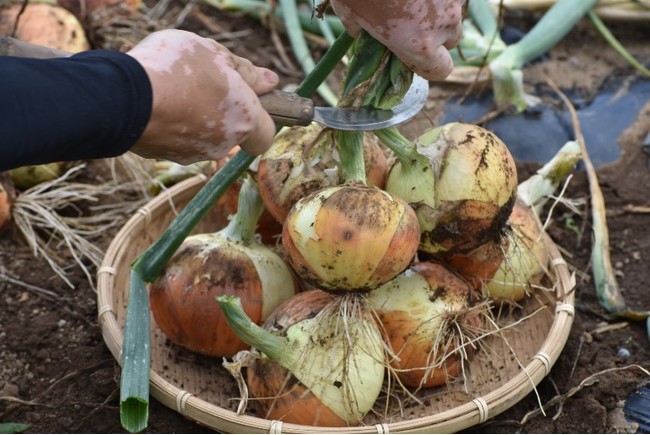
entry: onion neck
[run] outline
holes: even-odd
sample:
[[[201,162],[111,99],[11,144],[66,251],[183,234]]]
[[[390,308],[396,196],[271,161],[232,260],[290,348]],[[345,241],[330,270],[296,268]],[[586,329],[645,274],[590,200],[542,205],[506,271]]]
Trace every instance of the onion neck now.
[[[356,182],[367,186],[364,156],[364,133],[360,131],[348,131],[336,130],[338,150],[341,162],[341,166],[343,177],[347,183],[352,183]]]
[[[239,298],[231,295],[216,296],[216,299],[222,309],[229,325],[240,339],[249,345],[257,349],[284,367],[290,367],[294,358],[286,339],[282,338],[259,326],[252,321],[246,314],[243,309]]]
[[[384,129],[375,130],[374,133],[384,145],[391,150],[407,172],[418,170],[422,170],[430,166],[427,158],[419,153],[415,144],[404,136],[394,127]]]
[[[264,207],[257,185],[249,174],[243,180],[238,199],[238,204],[237,211],[226,227],[218,232],[229,240],[244,242],[249,242],[254,240],[256,230],[258,221],[264,209]]]

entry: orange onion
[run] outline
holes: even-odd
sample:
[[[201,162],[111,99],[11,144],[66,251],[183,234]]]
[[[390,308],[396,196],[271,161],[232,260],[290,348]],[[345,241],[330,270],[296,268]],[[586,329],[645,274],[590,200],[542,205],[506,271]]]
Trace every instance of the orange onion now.
[[[535,286],[540,285],[544,276],[548,273],[549,254],[546,248],[545,235],[538,218],[533,208],[517,201],[508,221],[506,235],[508,241],[505,251],[504,258],[499,267],[491,279],[485,282],[485,290],[490,298],[501,301],[519,301],[525,298]]]
[[[419,250],[432,254],[443,253],[469,252],[489,240],[498,240],[515,201],[517,189],[517,174],[514,159],[505,144],[493,133],[476,125],[454,122],[429,130],[414,141],[418,156],[410,160],[404,158],[398,159],[391,169],[387,181],[386,190],[406,200],[416,210],[422,233]],[[428,159],[428,165],[422,164],[421,155]],[[410,168],[411,161],[415,167]]]
[[[283,224],[291,208],[300,198],[319,189],[342,184],[344,180],[334,131],[314,123],[305,127],[296,126],[283,129],[276,137],[271,147],[260,157],[257,176],[260,190],[265,205],[278,222]],[[363,154],[367,185],[383,188],[388,168],[385,154],[375,136],[370,133],[365,133]]]
[[[247,384],[259,417],[291,423],[321,426],[346,426],[362,424],[364,417],[375,404],[383,385],[386,364],[382,337],[365,297],[358,294],[335,295],[321,290],[310,290],[296,295],[277,308],[261,327],[255,326],[246,316],[236,298],[225,296],[218,299],[233,329],[260,354],[247,369]]]
[[[3,171],[0,175],[0,230],[1,230],[7,227],[11,221],[12,209],[15,197],[15,190],[9,174]]]
[[[544,240],[545,236],[534,210],[519,200],[515,204],[504,230],[504,235],[499,244],[490,242],[465,255],[457,255],[450,258],[449,262],[452,267],[485,292],[486,296],[496,301],[519,301],[525,298],[530,292],[534,286],[539,285],[546,274],[549,259]]]
[[[282,244],[292,267],[299,277],[319,288],[337,292],[367,291],[389,281],[408,267],[416,254],[420,233],[417,218],[412,208],[404,201],[380,189],[356,184],[351,184],[322,189],[299,200],[291,210],[283,227]]]
[[[255,322],[259,324],[281,303],[297,292],[295,279],[287,263],[272,250],[256,241],[254,228],[263,207],[255,183],[248,177],[242,186],[238,211],[226,227],[216,232],[192,235],[186,238],[164,269],[158,279],[150,285],[150,306],[156,323],[172,342],[190,350],[210,356],[231,357],[237,352],[249,348],[229,327],[225,318],[214,297],[221,295],[236,295],[244,301],[246,313]]]
[[[368,299],[381,321],[385,335],[394,355],[390,362],[399,380],[407,387],[424,388],[442,385],[462,374],[464,365],[474,352],[483,319],[485,304],[478,304],[478,295],[471,285],[446,266],[431,262],[418,262],[391,281],[368,293]]]

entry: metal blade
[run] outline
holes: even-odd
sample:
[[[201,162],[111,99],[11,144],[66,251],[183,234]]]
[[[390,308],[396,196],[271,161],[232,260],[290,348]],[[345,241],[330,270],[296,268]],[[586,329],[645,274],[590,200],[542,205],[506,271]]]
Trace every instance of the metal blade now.
[[[340,130],[363,130],[367,131],[383,129],[403,123],[415,116],[423,108],[429,93],[429,84],[427,80],[414,74],[412,84],[401,102],[390,110],[381,110],[366,108],[356,110],[347,108],[325,107],[314,107],[314,120],[326,126]]]

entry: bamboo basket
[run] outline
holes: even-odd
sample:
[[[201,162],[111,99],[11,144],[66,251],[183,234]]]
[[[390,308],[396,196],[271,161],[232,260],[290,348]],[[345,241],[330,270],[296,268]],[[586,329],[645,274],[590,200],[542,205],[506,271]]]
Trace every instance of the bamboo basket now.
[[[155,399],[189,419],[221,432],[232,433],[345,433],[433,432],[453,433],[484,422],[511,407],[527,395],[550,371],[566,343],[574,316],[574,278],[556,246],[549,240],[552,278],[551,289],[527,298],[522,308],[513,313],[512,324],[496,336],[488,337],[490,357],[478,355],[471,360],[464,381],[452,383],[447,387],[418,391],[419,403],[406,404],[393,416],[380,419],[372,414],[364,426],[340,428],[306,426],[273,421],[247,414],[237,414],[239,392],[236,381],[221,365],[222,361],[193,354],[169,343],[152,318],[150,392]],[[205,176],[198,175],[174,186],[145,205],[123,226],[110,245],[98,273],[98,316],[104,340],[115,358],[119,363],[123,338],[122,334],[129,288],[130,264],[159,237],[173,219],[177,211],[184,207],[205,183]],[[196,228],[195,232],[214,231],[224,226],[227,219],[210,212]]]

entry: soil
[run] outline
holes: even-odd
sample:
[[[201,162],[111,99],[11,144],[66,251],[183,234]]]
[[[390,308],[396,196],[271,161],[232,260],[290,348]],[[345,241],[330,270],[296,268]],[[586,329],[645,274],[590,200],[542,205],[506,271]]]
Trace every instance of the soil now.
[[[29,433],[121,433],[118,402],[119,368],[102,339],[97,320],[96,291],[64,248],[57,248],[68,265],[67,273],[75,288],[71,288],[54,274],[46,262],[32,253],[19,232],[11,228],[0,235],[0,422],[27,423]],[[634,432],[635,427],[624,420],[622,407],[627,396],[650,379],[639,367],[650,370],[650,345],[645,322],[610,316],[600,305],[594,287],[590,262],[591,243],[590,190],[585,170],[577,169],[563,197],[574,200],[577,210],[558,204],[548,231],[576,273],[576,314],[568,342],[549,375],[538,386],[536,391],[484,424],[467,430],[476,433],[607,433]],[[650,128],[650,102],[639,108],[633,119],[618,135],[619,159],[598,167],[598,175],[606,205],[612,262],[621,292],[630,309],[650,310],[648,291],[650,243],[649,165],[641,145]],[[619,77],[619,97],[624,97],[628,83],[641,79],[603,40],[588,23],[581,23],[551,53],[524,69],[530,92],[543,92],[554,105],[560,100],[548,90],[547,77],[564,89],[577,90],[589,102],[612,77]],[[210,35],[218,34],[234,52],[280,72],[284,86],[297,85],[302,77],[295,66],[287,65],[278,46],[290,55],[291,49],[283,33],[275,33],[259,21],[234,12],[225,12],[205,6],[194,6],[179,27]],[[148,433],[203,433],[212,431],[187,419],[152,398]],[[430,103],[419,117],[403,127],[408,135],[435,124],[447,100],[465,93],[468,87],[439,83],[432,86]],[[609,23],[613,32],[636,58],[647,64],[650,60],[650,46],[647,42],[647,22]],[[520,180],[531,174],[541,163],[522,159],[518,161]],[[119,227],[114,226],[92,242],[105,250]],[[511,15],[505,18],[525,30],[532,22],[531,17]],[[102,171],[88,171],[85,176],[91,181],[101,182]],[[104,46],[110,46],[110,31],[102,34]],[[607,130],[608,124],[588,127]],[[315,53],[323,50],[313,41]],[[540,403],[545,404],[545,414],[540,412]],[[91,161],[88,168],[99,167]]]

